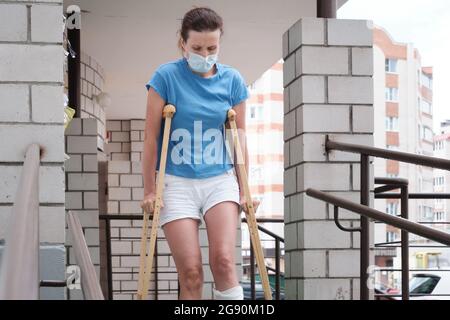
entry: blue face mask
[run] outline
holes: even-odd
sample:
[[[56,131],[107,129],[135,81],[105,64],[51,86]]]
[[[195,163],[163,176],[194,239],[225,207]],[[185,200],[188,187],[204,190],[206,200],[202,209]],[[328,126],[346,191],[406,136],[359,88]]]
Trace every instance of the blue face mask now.
[[[189,51],[189,56],[187,59],[189,65],[192,69],[193,70],[200,73],[205,73],[209,71],[214,65],[218,60],[218,54],[216,53],[217,54],[208,55],[206,58],[201,55],[194,53]]]

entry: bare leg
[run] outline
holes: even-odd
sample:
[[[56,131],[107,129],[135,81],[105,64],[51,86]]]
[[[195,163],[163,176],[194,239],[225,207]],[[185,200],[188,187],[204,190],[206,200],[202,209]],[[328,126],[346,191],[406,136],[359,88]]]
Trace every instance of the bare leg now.
[[[214,278],[216,289],[222,291],[239,285],[235,263],[235,257],[237,230],[237,226],[239,219],[238,204],[231,201],[224,201],[210,208],[205,214],[205,219],[209,243],[209,258],[211,270]]]
[[[184,218],[169,222],[163,225],[163,229],[176,265],[180,284],[180,300],[197,299],[201,299],[202,295],[203,281],[203,276],[202,261],[198,235],[198,221],[190,218]]]

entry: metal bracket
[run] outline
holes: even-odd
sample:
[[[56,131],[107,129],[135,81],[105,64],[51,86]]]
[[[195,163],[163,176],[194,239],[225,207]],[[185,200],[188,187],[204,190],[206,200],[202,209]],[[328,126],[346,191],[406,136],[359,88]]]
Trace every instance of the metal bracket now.
[[[337,227],[342,230],[346,232],[361,232],[361,228],[347,228],[341,225],[338,215],[340,213],[338,212],[339,208],[338,206],[334,206],[334,220]]]

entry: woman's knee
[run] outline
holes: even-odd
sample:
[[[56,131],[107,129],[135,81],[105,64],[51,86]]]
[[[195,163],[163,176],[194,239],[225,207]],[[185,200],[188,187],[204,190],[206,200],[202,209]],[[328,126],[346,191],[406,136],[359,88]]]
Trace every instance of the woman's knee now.
[[[223,274],[228,274],[234,272],[235,264],[233,255],[229,253],[218,253],[213,256],[211,266],[214,270]]]
[[[183,268],[182,273],[181,271],[179,275],[180,277],[180,284],[187,289],[193,291],[199,290],[202,288],[203,284],[203,272],[202,265],[194,265],[192,266],[188,266]]]

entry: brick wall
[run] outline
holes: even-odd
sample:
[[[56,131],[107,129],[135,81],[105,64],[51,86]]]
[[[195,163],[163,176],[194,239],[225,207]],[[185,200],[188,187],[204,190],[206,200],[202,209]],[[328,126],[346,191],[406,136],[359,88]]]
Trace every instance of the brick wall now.
[[[5,236],[11,212],[12,205],[14,201],[27,147],[32,143],[38,143],[44,150],[39,174],[40,230],[41,252],[45,251],[50,258],[55,258],[56,263],[52,267],[41,261],[41,270],[47,276],[45,271],[51,268],[55,280],[63,280],[65,272],[64,251],[65,228],[64,191],[64,134],[63,117],[64,113],[63,86],[63,59],[62,0],[44,1],[0,1],[0,135],[2,150],[0,154],[0,225],[0,243]],[[56,289],[45,290],[40,293],[43,298],[55,298],[64,299],[63,291]]]
[[[98,146],[100,150],[104,150],[104,141],[106,137],[106,121],[105,106],[100,104],[96,99],[96,96],[103,92],[105,77],[104,69],[94,58],[83,52],[81,52],[80,63],[81,91],[80,89],[81,96],[80,103],[81,101],[80,110],[81,108],[80,117],[83,118],[92,118],[97,120]],[[68,85],[67,62],[65,65],[64,82],[65,87],[64,89],[67,96],[68,93]]]
[[[99,138],[98,143],[99,149],[104,150],[104,142],[106,135],[106,122],[105,107],[97,102],[96,97],[98,95],[103,91],[105,75],[103,69],[94,58],[82,52],[81,59],[81,63],[80,67],[81,71],[81,118],[93,118],[98,120],[97,131]]]
[[[99,196],[98,192],[99,188],[98,161],[97,140],[98,134],[97,129],[98,123],[97,119],[89,119],[75,118],[71,122],[66,131],[66,153],[70,158],[65,162],[66,180],[66,209],[71,211],[77,213],[84,232],[85,239],[88,246],[91,259],[96,269],[98,278],[100,275],[100,260],[99,225]],[[67,232],[66,242],[67,250],[67,265],[77,265],[72,247],[72,238],[69,232]],[[69,290],[68,295],[69,299],[82,299],[82,294],[80,290]]]
[[[130,161],[131,142],[130,137],[130,120],[115,120],[113,121],[107,121],[107,138],[108,142],[105,146],[105,151],[107,155],[107,160],[123,160]]]
[[[284,80],[284,114],[285,166],[284,188],[285,196],[285,236],[286,294],[288,299],[359,299],[359,233],[347,233],[338,229],[333,220],[333,207],[306,195],[305,190],[310,187],[329,192],[359,203],[359,155],[334,151],[327,154],[324,147],[325,137],[328,133],[332,140],[373,146],[372,30],[369,22],[362,20],[347,20],[304,18],[296,22],[283,36]],[[340,209],[340,218],[344,226],[359,226],[359,216]]]

